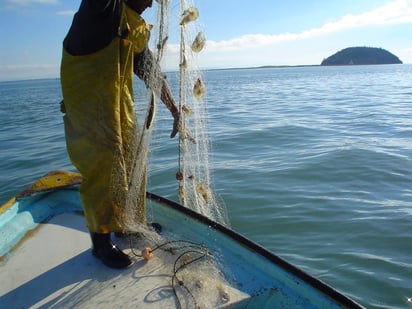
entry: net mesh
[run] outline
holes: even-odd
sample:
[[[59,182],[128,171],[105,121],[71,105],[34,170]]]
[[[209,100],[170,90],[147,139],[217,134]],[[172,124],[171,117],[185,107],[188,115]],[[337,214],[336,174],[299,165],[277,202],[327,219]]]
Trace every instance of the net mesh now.
[[[197,19],[199,13],[192,1],[181,0],[180,37],[180,67],[179,90],[179,105],[181,112],[181,120],[179,147],[179,177],[180,181],[179,192],[180,201],[183,205],[222,223],[226,224],[227,220],[224,209],[213,192],[209,164],[209,154],[210,146],[207,131],[207,115],[206,92],[202,74],[198,66],[197,56],[203,49],[205,41]]]
[[[198,66],[198,56],[205,44],[205,39],[197,21],[199,14],[192,0],[173,1],[169,0],[159,0],[157,6],[157,21],[152,31],[154,59],[159,68],[162,60],[167,51],[168,44],[171,9],[176,16],[172,19],[178,24],[170,26],[179,32],[177,36],[180,40],[179,51],[179,80],[178,101],[180,116],[177,164],[178,168],[176,175],[178,182],[178,193],[181,204],[218,222],[228,225],[228,220],[223,202],[213,192],[209,161],[210,144],[207,129],[207,114],[206,89],[201,70]],[[145,119],[139,119],[140,124],[136,138],[132,168],[130,174],[126,202],[125,218],[128,230],[136,230],[134,224],[142,222],[141,217],[145,215],[142,211],[145,197],[144,193],[146,189],[147,150],[152,137],[150,124],[153,120],[156,108],[156,102],[160,96],[161,82],[161,74],[153,63],[143,63],[144,71],[150,75],[146,84],[154,91],[148,93],[146,106],[138,109],[138,114],[145,115]]]

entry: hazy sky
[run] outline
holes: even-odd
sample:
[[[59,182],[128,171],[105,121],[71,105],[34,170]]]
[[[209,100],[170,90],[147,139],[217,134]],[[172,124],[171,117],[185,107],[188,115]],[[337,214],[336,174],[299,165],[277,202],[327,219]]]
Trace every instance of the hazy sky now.
[[[272,0],[249,1],[243,0],[198,0],[193,3],[199,8],[200,14],[198,24],[207,39],[206,49],[198,56],[201,68],[220,68],[271,65],[302,65],[319,64],[325,58],[346,47],[359,46],[382,47],[395,54],[405,63],[412,63],[412,0],[288,0],[284,1]],[[61,57],[61,43],[69,28],[74,14],[80,5],[80,0],[0,0],[0,81],[30,78],[58,77]],[[171,53],[165,60],[165,69],[173,69],[177,61],[176,53]],[[172,24],[170,28],[172,34],[169,43],[172,51],[175,45],[179,26]],[[177,0],[171,0],[171,16],[178,16],[179,6]],[[153,10],[144,14],[148,22],[154,23]]]

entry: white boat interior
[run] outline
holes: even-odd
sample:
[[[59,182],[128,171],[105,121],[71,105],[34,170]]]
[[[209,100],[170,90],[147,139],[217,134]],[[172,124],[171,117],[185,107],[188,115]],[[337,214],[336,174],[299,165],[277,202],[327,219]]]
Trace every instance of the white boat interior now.
[[[131,267],[123,270],[109,269],[91,254],[91,241],[81,209],[79,195],[76,185],[19,196],[0,207],[0,277],[0,308],[225,308],[362,308],[357,304],[337,291],[237,233],[178,204],[148,193],[148,218],[163,226],[160,234],[146,227],[140,229],[138,235],[123,238],[113,237],[114,242],[132,256],[135,262]],[[153,257],[145,260],[140,252],[149,246],[153,252]]]

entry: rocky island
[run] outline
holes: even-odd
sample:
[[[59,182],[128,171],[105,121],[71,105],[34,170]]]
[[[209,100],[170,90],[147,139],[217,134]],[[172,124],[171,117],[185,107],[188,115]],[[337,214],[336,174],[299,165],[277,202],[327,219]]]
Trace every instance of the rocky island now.
[[[384,49],[380,48],[366,47],[350,47],[340,51],[329,57],[323,60],[321,64],[322,66],[345,65],[365,65],[388,64],[402,64],[402,62],[399,58],[388,51]]]

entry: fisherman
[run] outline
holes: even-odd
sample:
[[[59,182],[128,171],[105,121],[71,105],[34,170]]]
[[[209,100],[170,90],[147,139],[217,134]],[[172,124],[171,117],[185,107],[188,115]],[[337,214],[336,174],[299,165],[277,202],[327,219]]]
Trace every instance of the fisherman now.
[[[147,45],[150,33],[150,27],[140,15],[148,8],[152,7],[152,0],[82,0],[79,10],[75,15],[70,29],[63,43],[63,52],[61,68],[61,79],[63,98],[61,109],[64,114],[65,133],[68,153],[73,164],[83,176],[80,193],[88,228],[91,234],[92,244],[92,253],[106,265],[113,268],[125,268],[132,264],[131,258],[111,242],[111,232],[124,233],[126,227],[123,216],[126,198],[136,153],[142,153],[136,140],[138,132],[133,100],[133,72],[144,81],[147,87],[156,92],[172,114],[174,120],[171,139],[178,133],[179,113],[167,82]],[[145,224],[145,207],[146,173],[141,170],[142,176],[139,196],[136,200],[140,223]]]

